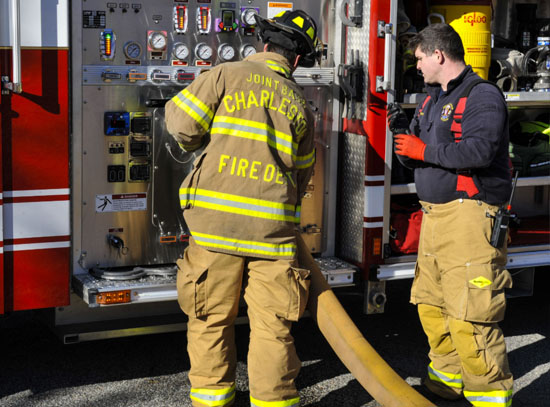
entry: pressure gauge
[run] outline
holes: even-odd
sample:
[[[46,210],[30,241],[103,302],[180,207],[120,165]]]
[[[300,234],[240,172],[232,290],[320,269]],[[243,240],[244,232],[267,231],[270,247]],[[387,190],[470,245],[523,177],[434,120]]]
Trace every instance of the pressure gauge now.
[[[197,58],[203,60],[207,60],[211,58],[213,53],[213,51],[211,47],[205,43],[200,43],[198,44],[197,44],[194,51]]]
[[[151,49],[156,50],[163,50],[166,48],[167,42],[167,38],[165,34],[162,32],[154,31],[149,34],[148,43]]]
[[[135,60],[139,59],[140,55],[141,57],[142,49],[141,47],[137,42],[133,41],[129,41],[123,46],[124,53],[128,59]]]
[[[256,53],[256,50],[254,46],[250,44],[246,44],[241,47],[240,52],[241,56],[243,59],[247,57]]]
[[[245,8],[241,13],[241,19],[246,25],[251,26],[255,25],[256,21],[254,17],[257,13],[257,10],[253,8]]]
[[[223,61],[228,61],[232,60],[235,56],[235,50],[231,45],[227,44],[224,43],[219,46],[218,50],[218,54],[219,58]]]
[[[173,49],[173,56],[177,59],[182,60],[186,59],[189,55],[189,49],[185,44],[181,43],[175,43]]]

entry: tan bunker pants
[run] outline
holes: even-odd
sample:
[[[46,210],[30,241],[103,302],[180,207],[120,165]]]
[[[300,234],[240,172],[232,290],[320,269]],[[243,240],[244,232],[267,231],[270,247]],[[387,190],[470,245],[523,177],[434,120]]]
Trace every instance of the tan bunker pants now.
[[[419,316],[430,345],[428,376],[425,383],[429,389],[443,397],[451,399],[465,396],[472,405],[482,407],[507,407],[511,405],[513,380],[508,364],[504,336],[497,323],[503,319],[505,310],[505,299],[504,288],[511,287],[511,278],[506,268],[506,248],[498,251],[489,244],[493,220],[486,214],[494,214],[498,208],[479,201],[469,200],[457,200],[443,204],[433,204],[422,202],[424,213],[421,230],[415,277],[411,291],[411,302],[418,305]]]
[[[247,305],[251,331],[248,358],[248,369],[251,405],[265,407],[291,407],[299,405],[299,397],[294,382],[301,365],[295,350],[293,338],[290,333],[291,321],[297,321],[305,310],[309,287],[309,271],[295,267],[297,262],[289,260],[270,260],[243,257],[208,251],[199,246],[191,239],[183,259],[179,260],[177,282],[179,305],[188,316],[188,350],[191,366],[189,374],[191,385],[191,397],[193,406],[227,406],[232,405],[235,397],[235,379],[236,357],[234,330],[234,322],[237,317],[241,288]]]

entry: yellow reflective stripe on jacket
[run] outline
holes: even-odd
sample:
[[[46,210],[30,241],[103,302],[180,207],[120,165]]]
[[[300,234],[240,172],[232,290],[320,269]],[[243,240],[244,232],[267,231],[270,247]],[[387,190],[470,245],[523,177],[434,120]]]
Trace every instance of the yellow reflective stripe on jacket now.
[[[176,105],[188,114],[206,130],[208,130],[214,116],[212,110],[199,99],[188,91],[189,90],[185,89],[172,98],[172,100]]]
[[[271,60],[266,60],[266,63],[269,68],[276,72],[278,72],[282,73],[285,77],[289,78],[290,76],[290,72],[287,68],[276,62]]]
[[[293,141],[292,136],[276,130],[265,123],[225,116],[215,116],[211,133],[214,134],[223,134],[265,142],[269,145],[281,152],[290,155],[294,160],[296,157],[297,143]]]
[[[463,392],[466,399],[475,407],[506,407],[511,406],[512,402],[512,396],[513,392],[511,388],[510,390],[499,390],[484,392],[477,392],[465,391]]]
[[[213,389],[191,388],[190,397],[191,399],[206,405],[214,407],[217,406],[224,406],[228,405],[232,402],[235,397],[235,385],[231,386],[231,387],[223,389]]]
[[[294,205],[285,204],[277,202],[251,198],[208,190],[195,188],[180,188],[179,192],[180,196],[180,204],[183,209],[189,204],[198,207],[247,216],[287,222],[299,222],[300,213]]]
[[[296,166],[298,169],[302,169],[307,168],[314,164],[315,160],[315,148],[312,152],[304,156],[297,156],[296,159]]]
[[[261,401],[257,399],[256,399],[251,396],[250,398],[251,402],[251,407],[295,407],[299,406],[300,398],[298,397],[292,399],[280,401]]]
[[[433,366],[433,362],[428,365],[428,374],[430,379],[434,381],[442,383],[450,387],[461,389],[463,387],[463,383],[462,378],[460,374],[452,374],[437,370]]]
[[[296,255],[296,245],[292,243],[284,244],[273,244],[262,242],[242,240],[198,232],[196,231],[191,231],[191,234],[197,244],[206,247],[229,250],[239,254],[248,253],[262,255],[287,257]]]

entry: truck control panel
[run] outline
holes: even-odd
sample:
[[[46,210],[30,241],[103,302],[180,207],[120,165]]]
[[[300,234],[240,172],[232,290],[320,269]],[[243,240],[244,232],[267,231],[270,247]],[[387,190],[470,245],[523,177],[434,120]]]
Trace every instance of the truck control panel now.
[[[198,153],[184,153],[166,131],[164,124],[164,104],[203,72],[219,64],[241,60],[261,50],[263,46],[256,35],[254,15],[258,13],[271,17],[284,10],[293,10],[293,2],[274,2],[254,0],[171,0],[131,2],[111,2],[100,0],[73,2],[72,15],[81,17],[81,24],[73,24],[73,66],[82,68],[73,70],[73,82],[77,97],[74,103],[73,122],[76,134],[73,157],[82,157],[73,163],[79,182],[75,182],[75,204],[82,209],[74,221],[81,223],[80,249],[75,250],[79,265],[87,270],[173,263],[183,252],[190,236],[179,206],[178,188],[183,179],[189,172]],[[321,22],[319,5],[306,6],[299,4],[303,9]]]

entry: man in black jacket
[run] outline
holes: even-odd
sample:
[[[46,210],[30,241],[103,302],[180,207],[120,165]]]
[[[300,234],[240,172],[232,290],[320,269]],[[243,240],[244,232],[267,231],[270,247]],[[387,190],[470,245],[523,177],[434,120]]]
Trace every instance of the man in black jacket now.
[[[423,74],[427,90],[426,100],[420,103],[410,124],[401,108],[389,109],[388,124],[394,134],[396,155],[404,165],[414,169],[416,189],[424,211],[415,277],[411,291],[411,302],[417,304],[419,315],[430,345],[428,376],[424,383],[431,391],[445,398],[454,399],[464,396],[476,407],[507,407],[511,405],[513,381],[508,365],[504,336],[498,325],[505,312],[505,288],[511,286],[511,276],[505,268],[507,260],[507,246],[496,248],[490,244],[494,215],[510,196],[511,180],[508,152],[508,116],[506,104],[501,92],[493,85],[482,81],[464,61],[464,51],[461,39],[450,25],[435,24],[427,27],[414,37],[410,45],[417,59],[417,67]]]

